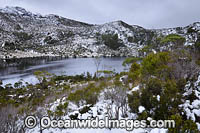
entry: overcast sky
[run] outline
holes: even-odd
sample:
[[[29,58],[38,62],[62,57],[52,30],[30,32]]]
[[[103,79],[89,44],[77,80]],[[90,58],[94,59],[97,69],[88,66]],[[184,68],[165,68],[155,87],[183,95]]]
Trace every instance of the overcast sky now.
[[[93,24],[101,24],[112,21],[121,20],[129,24],[134,25],[139,25],[146,28],[161,28],[181,26],[185,26],[190,24],[194,22],[200,21],[200,0],[0,0],[0,7],[11,6],[19,6],[36,13],[44,14],[56,14],[68,18]]]

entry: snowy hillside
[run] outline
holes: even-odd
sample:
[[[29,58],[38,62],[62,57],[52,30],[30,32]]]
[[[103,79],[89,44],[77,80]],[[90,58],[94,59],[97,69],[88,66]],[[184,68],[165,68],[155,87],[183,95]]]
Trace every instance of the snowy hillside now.
[[[94,25],[80,22],[72,20],[55,15],[48,15],[44,16],[39,14],[34,14],[20,7],[8,7],[0,9],[0,58],[15,58],[30,57],[29,52],[32,51],[37,53],[37,55],[31,55],[34,56],[51,56],[80,57],[105,56],[138,56],[138,50],[145,46],[155,42],[156,38],[161,36],[165,36],[169,34],[178,34],[186,38],[186,45],[192,45],[197,40],[200,28],[200,23],[197,22],[186,27],[180,27],[174,28],[153,30],[147,29],[137,26],[129,25],[122,21],[117,21],[104,24],[100,25]],[[105,40],[102,39],[102,35],[108,35],[106,34],[117,35],[117,39],[115,39],[116,42],[111,45],[115,45],[114,49],[110,46],[106,45]],[[117,42],[123,45],[116,45]]]

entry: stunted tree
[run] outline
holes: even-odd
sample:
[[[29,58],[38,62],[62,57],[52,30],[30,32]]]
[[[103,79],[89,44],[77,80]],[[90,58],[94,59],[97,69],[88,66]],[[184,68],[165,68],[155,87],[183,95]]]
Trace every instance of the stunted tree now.
[[[99,74],[99,70],[102,60],[102,58],[98,56],[94,58],[94,63],[96,67],[96,76],[99,77],[100,75]]]
[[[42,83],[50,80],[52,76],[52,74],[51,74],[46,71],[35,71],[34,74],[40,83]]]
[[[2,107],[0,110],[0,132],[5,133],[9,132],[10,133],[16,133],[23,127],[18,127],[18,123],[17,122],[18,118],[17,113],[17,109],[11,105],[7,105],[6,107]]]
[[[177,34],[170,34],[168,35],[161,40],[161,44],[170,48],[174,49],[178,49],[182,48],[186,40],[185,38]]]
[[[122,117],[126,117],[127,115],[128,108],[127,93],[127,89],[126,87],[121,85],[117,83],[115,83],[115,85],[110,88],[106,90],[105,90],[104,94],[105,100],[111,100],[111,102],[108,106],[107,111],[110,118],[113,119],[111,118],[119,119],[120,111],[121,109]],[[115,105],[115,110],[113,110],[113,105]]]
[[[49,73],[46,71],[35,71],[34,74],[38,80],[39,82],[39,84],[38,84],[40,88],[45,89],[47,89],[49,84],[50,84],[50,82],[54,75]]]
[[[171,57],[172,61],[167,65],[170,66],[172,69],[171,68],[172,72],[173,73],[171,73],[175,79],[179,80],[182,79],[186,79],[188,80],[192,78],[197,74],[200,72],[200,68],[196,63],[195,55],[191,54],[190,51],[184,50],[184,49],[182,50],[177,50],[172,53],[171,52]]]

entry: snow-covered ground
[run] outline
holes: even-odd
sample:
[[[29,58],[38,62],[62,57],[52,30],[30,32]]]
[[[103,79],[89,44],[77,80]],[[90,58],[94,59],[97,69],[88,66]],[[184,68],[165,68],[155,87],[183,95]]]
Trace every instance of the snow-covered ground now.
[[[116,113],[115,108],[117,105],[110,100],[105,100],[104,93],[105,91],[100,94],[99,101],[93,106],[91,108],[90,105],[85,105],[78,107],[74,103],[70,102],[68,107],[69,113],[65,116],[62,117],[62,119],[66,120],[71,118],[68,116],[78,114],[78,118],[81,119],[86,119],[89,117],[97,117],[100,119],[104,119],[107,115],[107,118],[110,111],[111,115],[115,116]],[[163,129],[155,128],[153,129],[149,128],[143,129],[145,128],[136,128],[131,131],[127,131],[126,129],[119,129],[115,128],[111,129],[106,128],[84,129],[73,129],[75,128],[69,129],[50,128],[48,129],[43,130],[43,133],[51,133],[49,132],[56,133],[80,133],[78,132],[87,133],[123,133],[127,132],[132,133],[166,133],[167,131],[167,129]],[[49,110],[54,111],[55,111],[57,106],[61,104],[64,104],[66,100],[66,98],[61,98],[63,99],[58,99],[54,102],[48,105]],[[136,119],[136,114],[130,113],[126,114],[129,116],[127,118],[123,118],[122,115],[122,111],[120,108],[119,113],[119,119]],[[40,127],[38,126],[37,125],[34,129],[28,130],[27,129],[27,133],[37,133],[40,131]],[[90,110],[87,113],[81,114],[79,111],[85,107],[90,107]],[[141,106],[138,108],[141,112],[145,110],[145,108]]]
[[[70,115],[77,115],[78,120],[79,119],[88,119],[86,118],[91,117],[93,118],[98,117],[99,119],[103,119],[106,117],[114,118],[116,115],[116,107],[120,105],[115,100],[114,103],[111,99],[107,99],[105,93],[110,90],[113,94],[112,90],[106,89],[105,90],[101,92],[98,101],[95,105],[91,106],[92,105],[84,105],[84,104],[79,107],[75,104],[73,102],[69,102],[67,115],[63,116],[62,119],[70,119]],[[133,129],[132,131],[128,131],[125,129],[117,129],[115,128],[111,129],[105,128],[85,129],[73,129],[75,128],[69,129],[49,128],[42,131],[45,133],[53,132],[54,133],[76,133],[80,132],[85,133],[102,133],[100,132],[107,133],[122,133],[126,132],[135,133],[166,133],[168,129],[164,129],[154,128],[155,129],[147,128],[141,128]],[[194,121],[196,121],[196,119],[195,115],[199,117],[200,117],[200,89],[199,85],[200,81],[200,75],[195,83],[193,88],[189,88],[189,87],[191,83],[188,83],[185,88],[185,91],[184,96],[191,95],[189,94],[194,93],[197,98],[196,100],[192,101],[186,100],[184,104],[180,105],[180,107],[184,109],[188,118]],[[54,102],[47,105],[46,105],[45,109],[47,110],[51,110],[52,112],[56,111],[57,106],[58,106],[65,103],[67,99],[66,97],[61,98],[63,99],[58,99]],[[122,108],[119,109],[119,120],[122,119],[130,119],[135,120],[137,119],[137,115],[133,113],[130,113],[130,110],[128,106],[127,111],[127,117],[122,117]],[[40,128],[38,125],[37,127],[31,130],[27,130],[27,133],[35,133],[39,132]],[[81,114],[79,111],[85,107],[89,107],[90,108],[88,112]],[[129,94],[133,91],[135,91],[139,90],[139,85],[134,87],[129,91],[126,92]],[[138,110],[141,113],[146,109],[142,106],[139,106]],[[200,122],[196,122],[197,126],[200,131]],[[157,94],[157,98],[158,102],[160,100],[160,96],[158,95]]]

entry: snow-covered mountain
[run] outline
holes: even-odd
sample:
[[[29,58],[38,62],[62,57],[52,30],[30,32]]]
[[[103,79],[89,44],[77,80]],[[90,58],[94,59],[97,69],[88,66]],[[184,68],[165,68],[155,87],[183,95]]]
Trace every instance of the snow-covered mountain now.
[[[157,37],[161,36],[165,36],[169,34],[175,33],[185,37],[187,45],[192,45],[197,39],[200,32],[200,23],[197,22],[185,27],[181,27],[165,29],[146,29],[139,26],[131,25],[127,24],[122,21],[117,21],[104,24],[100,25],[94,25],[76,21],[72,20],[56,15],[46,15],[34,14],[20,7],[8,7],[0,9],[0,58],[17,58],[35,56],[56,56],[75,57],[73,56],[81,57],[104,56],[138,56],[138,50],[147,45],[155,41]],[[105,41],[101,37],[106,34],[113,35],[117,35],[117,41],[121,45],[113,44],[115,48],[105,45]]]

